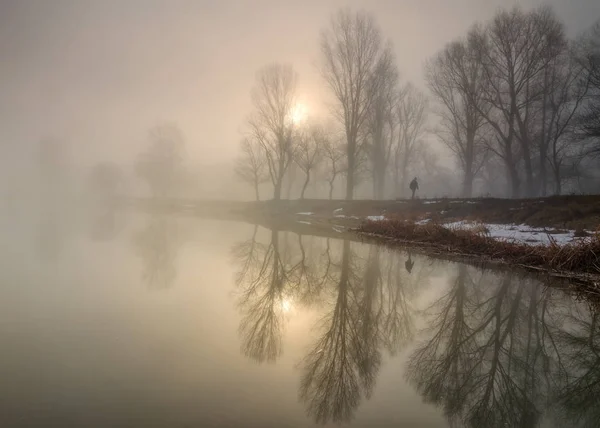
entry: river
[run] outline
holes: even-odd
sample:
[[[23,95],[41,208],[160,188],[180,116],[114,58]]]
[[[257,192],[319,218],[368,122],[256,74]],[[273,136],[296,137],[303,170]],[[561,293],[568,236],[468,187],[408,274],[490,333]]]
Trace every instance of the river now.
[[[491,271],[362,243],[283,232],[248,224],[151,214],[111,212],[98,216],[45,215],[36,220],[2,226],[5,244],[0,251],[1,274],[0,333],[3,353],[0,362],[0,427],[301,427],[324,424],[358,427],[535,427],[600,427],[600,318],[585,301],[578,301],[536,279],[508,271]]]

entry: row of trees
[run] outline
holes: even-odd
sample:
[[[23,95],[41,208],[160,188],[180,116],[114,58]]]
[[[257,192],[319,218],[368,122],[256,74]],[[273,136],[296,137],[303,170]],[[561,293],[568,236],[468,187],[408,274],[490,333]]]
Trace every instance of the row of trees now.
[[[590,151],[589,137],[599,137],[592,124],[598,120],[598,83],[600,26],[596,25],[592,30],[573,41],[567,39],[562,23],[547,6],[526,12],[518,8],[498,12],[493,19],[484,25],[476,25],[463,37],[449,44],[426,65],[426,79],[436,104],[436,112],[440,120],[437,134],[456,156],[464,174],[462,195],[471,196],[474,180],[484,168],[495,162],[501,163],[505,170],[505,179],[512,197],[545,195],[550,191],[560,195],[565,180],[577,173],[584,154]]]
[[[361,180],[372,182],[372,196],[377,199],[404,194],[408,178],[417,163],[436,163],[426,137],[434,136],[451,151],[462,173],[462,196],[471,197],[476,179],[496,183],[503,177],[511,197],[545,195],[549,192],[561,194],[565,181],[584,172],[587,153],[598,154],[600,95],[600,23],[573,41],[566,38],[563,24],[547,6],[527,11],[517,8],[498,12],[490,22],[473,26],[466,35],[450,43],[426,63],[425,77],[431,98],[409,83],[402,83],[390,41],[385,41],[371,14],[343,9],[333,16],[329,27],[322,32],[320,71],[333,99],[333,116],[327,126],[313,121],[302,123],[295,118],[297,75],[290,65],[272,64],[259,71],[252,94],[253,106],[236,171],[241,179],[253,185],[258,199],[260,183],[271,182],[274,199],[281,199],[283,182],[295,166],[305,174],[301,194],[303,198],[308,182],[316,177],[330,184],[330,198],[337,178],[345,179],[345,199],[352,199]]]
[[[353,199],[355,188],[361,178],[369,177],[373,184],[373,193],[378,198],[383,198],[388,178],[393,179],[395,194],[405,187],[411,161],[415,159],[425,131],[427,103],[425,95],[410,84],[400,84],[399,75],[390,43],[385,43],[372,17],[364,12],[355,14],[343,9],[332,20],[330,28],[322,33],[321,42],[322,59],[321,72],[335,99],[334,116],[327,124],[310,120],[305,123],[298,121],[294,113],[297,108],[297,75],[290,65],[272,64],[260,70],[252,93],[253,111],[248,121],[248,131],[242,143],[242,152],[237,164],[236,171],[239,177],[254,186],[257,198],[260,184],[267,181],[273,185],[275,200],[281,198],[282,185],[292,166],[296,166],[306,177],[300,193],[303,198],[313,173],[329,184],[329,195],[331,199],[336,180],[343,176],[346,183],[345,197]]]

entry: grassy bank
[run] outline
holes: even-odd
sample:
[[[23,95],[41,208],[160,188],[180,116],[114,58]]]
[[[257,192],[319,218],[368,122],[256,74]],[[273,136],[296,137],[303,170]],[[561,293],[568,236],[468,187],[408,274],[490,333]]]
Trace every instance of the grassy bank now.
[[[600,275],[600,235],[595,234],[582,241],[573,244],[559,245],[551,241],[551,245],[533,246],[522,243],[506,242],[497,240],[485,235],[485,231],[473,229],[469,230],[449,229],[436,223],[421,225],[395,219],[389,219],[380,221],[366,221],[356,230],[360,233],[384,240],[388,243],[392,242],[401,245],[411,245],[432,248],[450,253],[457,253],[474,257],[500,261],[529,268],[577,274],[589,274],[595,276]]]

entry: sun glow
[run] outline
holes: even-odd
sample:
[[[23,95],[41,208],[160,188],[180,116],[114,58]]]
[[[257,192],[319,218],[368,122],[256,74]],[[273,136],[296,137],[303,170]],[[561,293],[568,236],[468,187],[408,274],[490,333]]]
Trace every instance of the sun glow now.
[[[307,116],[307,109],[305,104],[301,103],[297,103],[292,108],[290,112],[290,118],[293,124],[296,125],[300,124],[306,120]]]
[[[283,312],[290,312],[290,309],[291,311],[293,305],[291,299],[285,298],[281,300],[281,308]]]

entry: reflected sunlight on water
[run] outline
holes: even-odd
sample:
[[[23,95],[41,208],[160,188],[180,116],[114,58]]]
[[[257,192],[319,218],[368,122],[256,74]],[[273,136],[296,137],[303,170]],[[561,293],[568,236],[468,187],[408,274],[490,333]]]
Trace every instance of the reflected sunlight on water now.
[[[535,280],[509,272],[493,272],[355,242],[305,236],[249,225],[164,216],[110,213],[69,228],[70,235],[59,233],[62,217],[45,219],[39,229],[22,227],[22,240],[15,248],[2,250],[3,271],[0,332],[4,353],[0,368],[0,422],[5,426],[305,426],[315,423],[340,423],[355,426],[596,426],[600,412],[597,398],[600,394],[600,330],[596,312]]]

